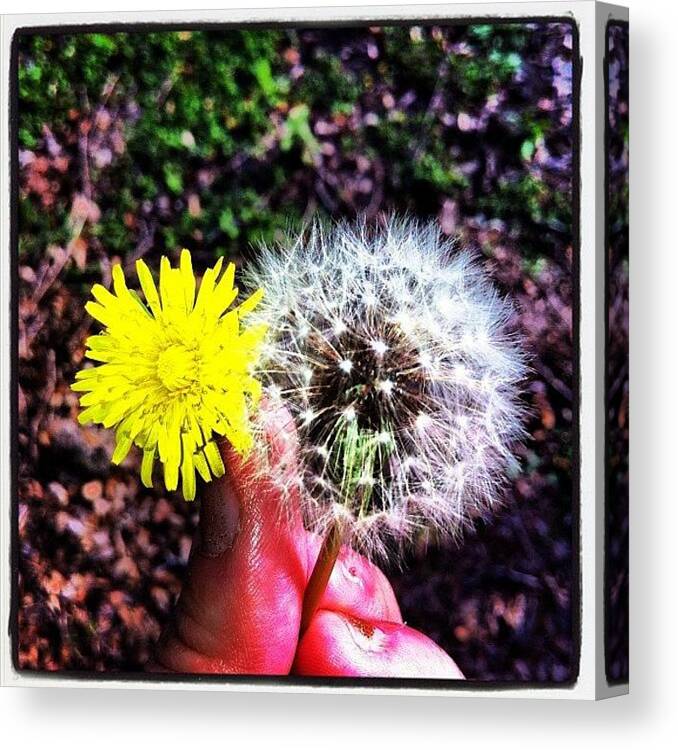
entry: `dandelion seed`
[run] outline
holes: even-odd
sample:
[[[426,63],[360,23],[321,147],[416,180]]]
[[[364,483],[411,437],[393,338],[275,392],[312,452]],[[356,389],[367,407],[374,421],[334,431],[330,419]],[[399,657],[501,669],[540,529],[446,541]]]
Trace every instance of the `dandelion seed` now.
[[[452,374],[455,379],[457,383],[462,384],[466,382],[469,377],[469,373],[464,364],[458,364],[452,367]]]
[[[439,311],[445,315],[449,315],[453,314],[455,305],[453,300],[448,297],[440,297],[437,302],[437,306]]]
[[[412,456],[406,456],[402,462],[402,471],[407,472],[416,466],[416,458]]]
[[[394,385],[393,381],[388,379],[379,381],[377,386],[380,391],[389,397],[393,393]]]
[[[272,401],[277,402],[281,400],[282,396],[282,390],[278,385],[274,384],[270,384],[265,389],[268,396]],[[272,347],[270,347],[268,353],[271,354]],[[261,351],[266,351],[265,349]]]
[[[419,358],[419,361],[422,367],[429,369],[433,367],[433,360],[429,352],[422,352]]]
[[[352,371],[353,364],[351,360],[345,359],[339,363],[339,369],[343,371],[344,373],[348,374]]]
[[[152,468],[157,459],[163,464],[166,489],[176,490],[181,475],[182,494],[187,501],[195,498],[196,472],[206,481],[225,473],[215,439],[223,435],[239,453],[247,453],[253,442],[248,417],[260,398],[261,385],[250,373],[261,351],[267,326],[262,323],[244,327],[243,319],[254,310],[263,295],[259,289],[237,307],[231,307],[238,293],[233,285],[235,268],[232,263],[222,272],[222,259],[205,272],[197,294],[189,250],[182,250],[179,268],[172,268],[166,256],[161,259],[158,289],[146,264],[140,259],[135,265],[146,303],[127,287],[121,266],[113,266],[113,292],[96,283],[92,289],[94,300],[87,303],[86,310],[105,327],[101,333],[88,337],[86,357],[100,364],[80,370],[71,389],[81,393],[79,421],[116,429],[116,446],[112,460],[120,464],[134,444],[143,450],[141,477],[144,486],[152,486]]]
[[[363,301],[366,307],[371,307],[377,304],[378,300],[372,288],[368,286],[365,290],[363,296]]]
[[[395,319],[396,322],[405,333],[411,333],[415,327],[415,323],[407,312],[401,310]]]

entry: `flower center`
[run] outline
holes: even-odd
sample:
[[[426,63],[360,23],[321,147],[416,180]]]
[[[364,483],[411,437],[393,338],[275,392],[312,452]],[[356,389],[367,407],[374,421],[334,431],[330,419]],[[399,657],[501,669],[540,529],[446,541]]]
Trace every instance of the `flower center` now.
[[[157,363],[157,373],[158,377],[167,390],[172,391],[183,390],[193,385],[197,380],[197,364],[195,354],[182,345],[171,345],[159,355]]]

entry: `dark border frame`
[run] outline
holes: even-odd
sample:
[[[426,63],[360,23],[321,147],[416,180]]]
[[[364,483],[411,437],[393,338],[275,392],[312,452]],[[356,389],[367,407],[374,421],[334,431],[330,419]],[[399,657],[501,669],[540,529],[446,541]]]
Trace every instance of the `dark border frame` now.
[[[490,692],[514,689],[570,689],[576,686],[580,672],[581,647],[582,593],[581,567],[580,404],[581,397],[580,380],[581,354],[580,336],[581,170],[581,102],[582,64],[579,26],[571,16],[484,16],[457,18],[438,16],[427,18],[390,18],[314,21],[191,22],[95,23],[90,24],[24,27],[16,30],[11,40],[10,63],[10,179],[11,365],[10,385],[11,537],[10,562],[11,578],[11,601],[8,626],[11,639],[12,664],[15,671],[30,678],[118,681],[142,681],[150,683],[176,682],[272,685],[279,686],[386,688],[394,690],[405,688],[425,690],[478,690]],[[362,28],[372,26],[427,26],[437,24],[447,26],[530,24],[560,24],[569,26],[572,34],[572,248],[572,309],[573,386],[572,421],[573,458],[572,469],[572,552],[571,601],[572,633],[571,675],[570,680],[534,682],[514,680],[455,680],[423,678],[395,678],[303,677],[291,676],[175,674],[139,672],[99,672],[82,670],[40,671],[20,668],[18,657],[19,636],[18,631],[19,594],[18,585],[20,546],[18,531],[18,441],[14,439],[18,431],[18,159],[18,43],[22,37],[40,35],[62,35],[80,33],[139,33],[155,31],[196,31],[253,28]]]
[[[610,232],[610,190],[611,176],[609,152],[611,141],[611,128],[609,120],[610,94],[609,76],[610,54],[609,45],[611,28],[618,27],[629,32],[629,22],[621,19],[611,19],[606,22],[604,37],[603,76],[604,97],[604,236],[604,403],[604,558],[603,573],[604,579],[603,592],[604,600],[603,613],[604,629],[603,633],[605,674],[608,685],[628,685],[630,676],[614,678],[610,674],[610,627],[611,623],[610,600],[610,567],[609,542],[613,532],[610,514],[612,489],[610,459],[612,439],[608,408],[611,381],[609,365],[610,347],[610,331],[609,310],[611,301],[610,290],[612,271],[609,252]]]

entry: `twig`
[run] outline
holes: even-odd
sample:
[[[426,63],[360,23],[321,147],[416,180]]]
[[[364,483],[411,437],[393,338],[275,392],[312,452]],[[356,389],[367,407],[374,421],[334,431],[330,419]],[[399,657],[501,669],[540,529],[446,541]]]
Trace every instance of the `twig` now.
[[[549,383],[553,389],[562,395],[566,400],[571,401],[572,399],[572,390],[560,379],[554,373],[547,365],[540,363],[534,367],[541,377]]]
[[[381,159],[375,157],[372,163],[374,178],[374,188],[371,195],[370,201],[365,211],[365,215],[369,218],[373,218],[377,213],[382,203],[384,190],[383,187],[385,172]]]
[[[431,129],[430,126],[434,116],[438,99],[441,94],[449,73],[450,65],[449,57],[445,56],[438,67],[436,82],[423,118],[419,134],[413,154],[414,163],[420,160],[429,137]]]
[[[125,271],[131,271],[136,261],[141,258],[152,249],[154,242],[155,232],[157,228],[157,220],[151,220],[148,224],[144,221],[140,235],[141,235],[133,251],[126,260],[125,265]]]
[[[88,200],[92,200],[92,187],[89,166],[89,151],[88,128],[84,129],[80,126],[78,140],[78,148],[80,160],[80,174],[82,190],[83,194]],[[82,97],[82,110],[87,113],[89,120],[89,127],[92,123],[91,114],[91,110],[86,92],[83,88]]]

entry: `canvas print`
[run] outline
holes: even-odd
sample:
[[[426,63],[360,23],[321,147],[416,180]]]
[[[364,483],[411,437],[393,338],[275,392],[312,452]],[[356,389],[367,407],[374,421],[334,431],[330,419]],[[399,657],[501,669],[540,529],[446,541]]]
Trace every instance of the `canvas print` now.
[[[577,679],[579,655],[578,298],[578,36],[572,21],[549,18],[401,24],[24,29],[13,46],[14,351],[14,606],[11,625],[16,669],[31,673],[105,678],[259,680],[287,683],[566,686]]]
[[[607,116],[606,129],[607,163],[606,205],[607,293],[606,472],[606,671],[610,682],[627,682],[629,677],[629,368],[629,32],[628,23],[612,22],[607,27],[606,79],[607,83]]]

